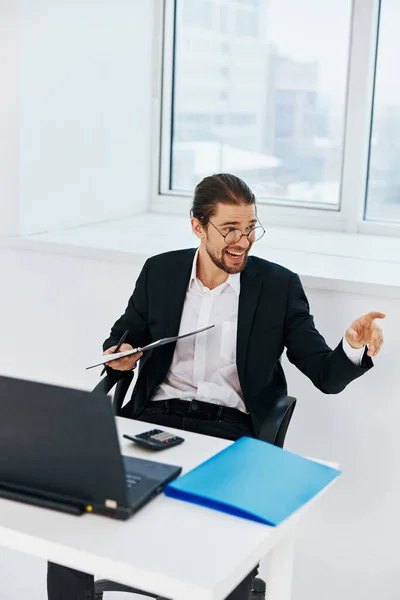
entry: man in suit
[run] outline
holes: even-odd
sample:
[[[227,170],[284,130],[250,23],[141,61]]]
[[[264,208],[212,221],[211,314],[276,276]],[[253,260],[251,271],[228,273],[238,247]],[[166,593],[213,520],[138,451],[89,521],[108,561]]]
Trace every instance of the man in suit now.
[[[138,380],[131,400],[123,409],[124,416],[154,423],[166,428],[171,427],[234,440],[244,435],[259,437],[270,405],[278,397],[288,392],[280,359],[285,347],[289,358],[323,393],[338,394],[352,381],[371,369],[373,356],[379,354],[383,341],[383,333],[374,320],[385,316],[380,312],[371,312],[353,321],[336,348],[332,350],[315,328],[307,300],[298,275],[279,265],[248,255],[252,246],[265,232],[258,220],[254,195],[243,181],[233,175],[219,174],[206,178],[197,185],[192,206],[192,228],[200,243],[199,248],[166,253],[147,260],[139,276],[125,312],[115,323],[103,347],[106,355],[112,353],[125,330],[130,331],[122,350],[140,347],[158,339],[187,332],[214,324],[208,331],[142,354],[136,354],[108,363],[108,375],[119,377],[135,367],[141,357]],[[90,575],[49,564],[48,581],[49,600],[90,600],[93,596],[93,579]],[[255,570],[229,595],[229,600],[248,600]]]

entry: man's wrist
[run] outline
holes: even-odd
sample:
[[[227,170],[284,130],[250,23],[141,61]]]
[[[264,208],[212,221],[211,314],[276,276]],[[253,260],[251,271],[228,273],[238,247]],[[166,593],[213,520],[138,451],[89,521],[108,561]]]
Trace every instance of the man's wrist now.
[[[365,350],[365,345],[360,348],[355,348],[351,346],[345,336],[342,341],[343,350],[348,358],[356,365],[360,366]]]
[[[344,338],[348,345],[351,349],[357,350],[365,348],[365,346],[366,345],[357,343],[356,341],[349,336],[348,335],[346,331]]]

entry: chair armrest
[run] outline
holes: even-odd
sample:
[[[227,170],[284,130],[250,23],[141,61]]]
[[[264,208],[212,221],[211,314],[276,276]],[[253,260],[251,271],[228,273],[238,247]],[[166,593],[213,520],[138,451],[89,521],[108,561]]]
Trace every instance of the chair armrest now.
[[[107,395],[116,384],[118,380],[113,379],[113,378],[108,375],[107,375],[101,379],[97,385],[93,388],[92,393],[100,393],[105,394]]]
[[[151,593],[147,592],[134,588],[105,579],[100,579],[95,582],[95,593],[96,597],[101,597],[104,592],[114,591],[123,592],[128,592],[134,594],[138,594],[149,597],[154,598],[159,597]]]
[[[279,396],[271,406],[269,411],[264,421],[261,426],[259,439],[283,448],[285,438],[291,418],[295,408],[296,402],[296,398],[288,396]]]
[[[117,379],[109,375],[107,375],[97,384],[93,390],[94,393],[99,392],[107,395],[111,390],[116,385],[113,400],[114,412],[116,416],[120,415],[121,408],[130,385],[133,379],[134,374],[133,371],[126,371],[122,376]]]

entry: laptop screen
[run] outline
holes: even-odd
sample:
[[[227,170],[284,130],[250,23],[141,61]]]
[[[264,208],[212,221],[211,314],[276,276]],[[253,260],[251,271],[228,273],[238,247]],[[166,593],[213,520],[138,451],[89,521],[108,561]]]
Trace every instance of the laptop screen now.
[[[125,475],[120,454],[118,438],[110,398],[100,393],[92,393],[35,382],[4,377],[0,377],[0,485],[44,493],[57,494],[86,503],[104,504],[110,498],[120,505],[127,505]]]

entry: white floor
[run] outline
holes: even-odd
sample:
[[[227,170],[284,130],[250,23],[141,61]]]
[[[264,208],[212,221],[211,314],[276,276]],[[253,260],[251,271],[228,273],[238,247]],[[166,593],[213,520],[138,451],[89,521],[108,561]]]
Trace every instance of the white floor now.
[[[1,600],[46,600],[45,562],[25,555],[0,548],[0,574],[1,590],[0,592]]]

